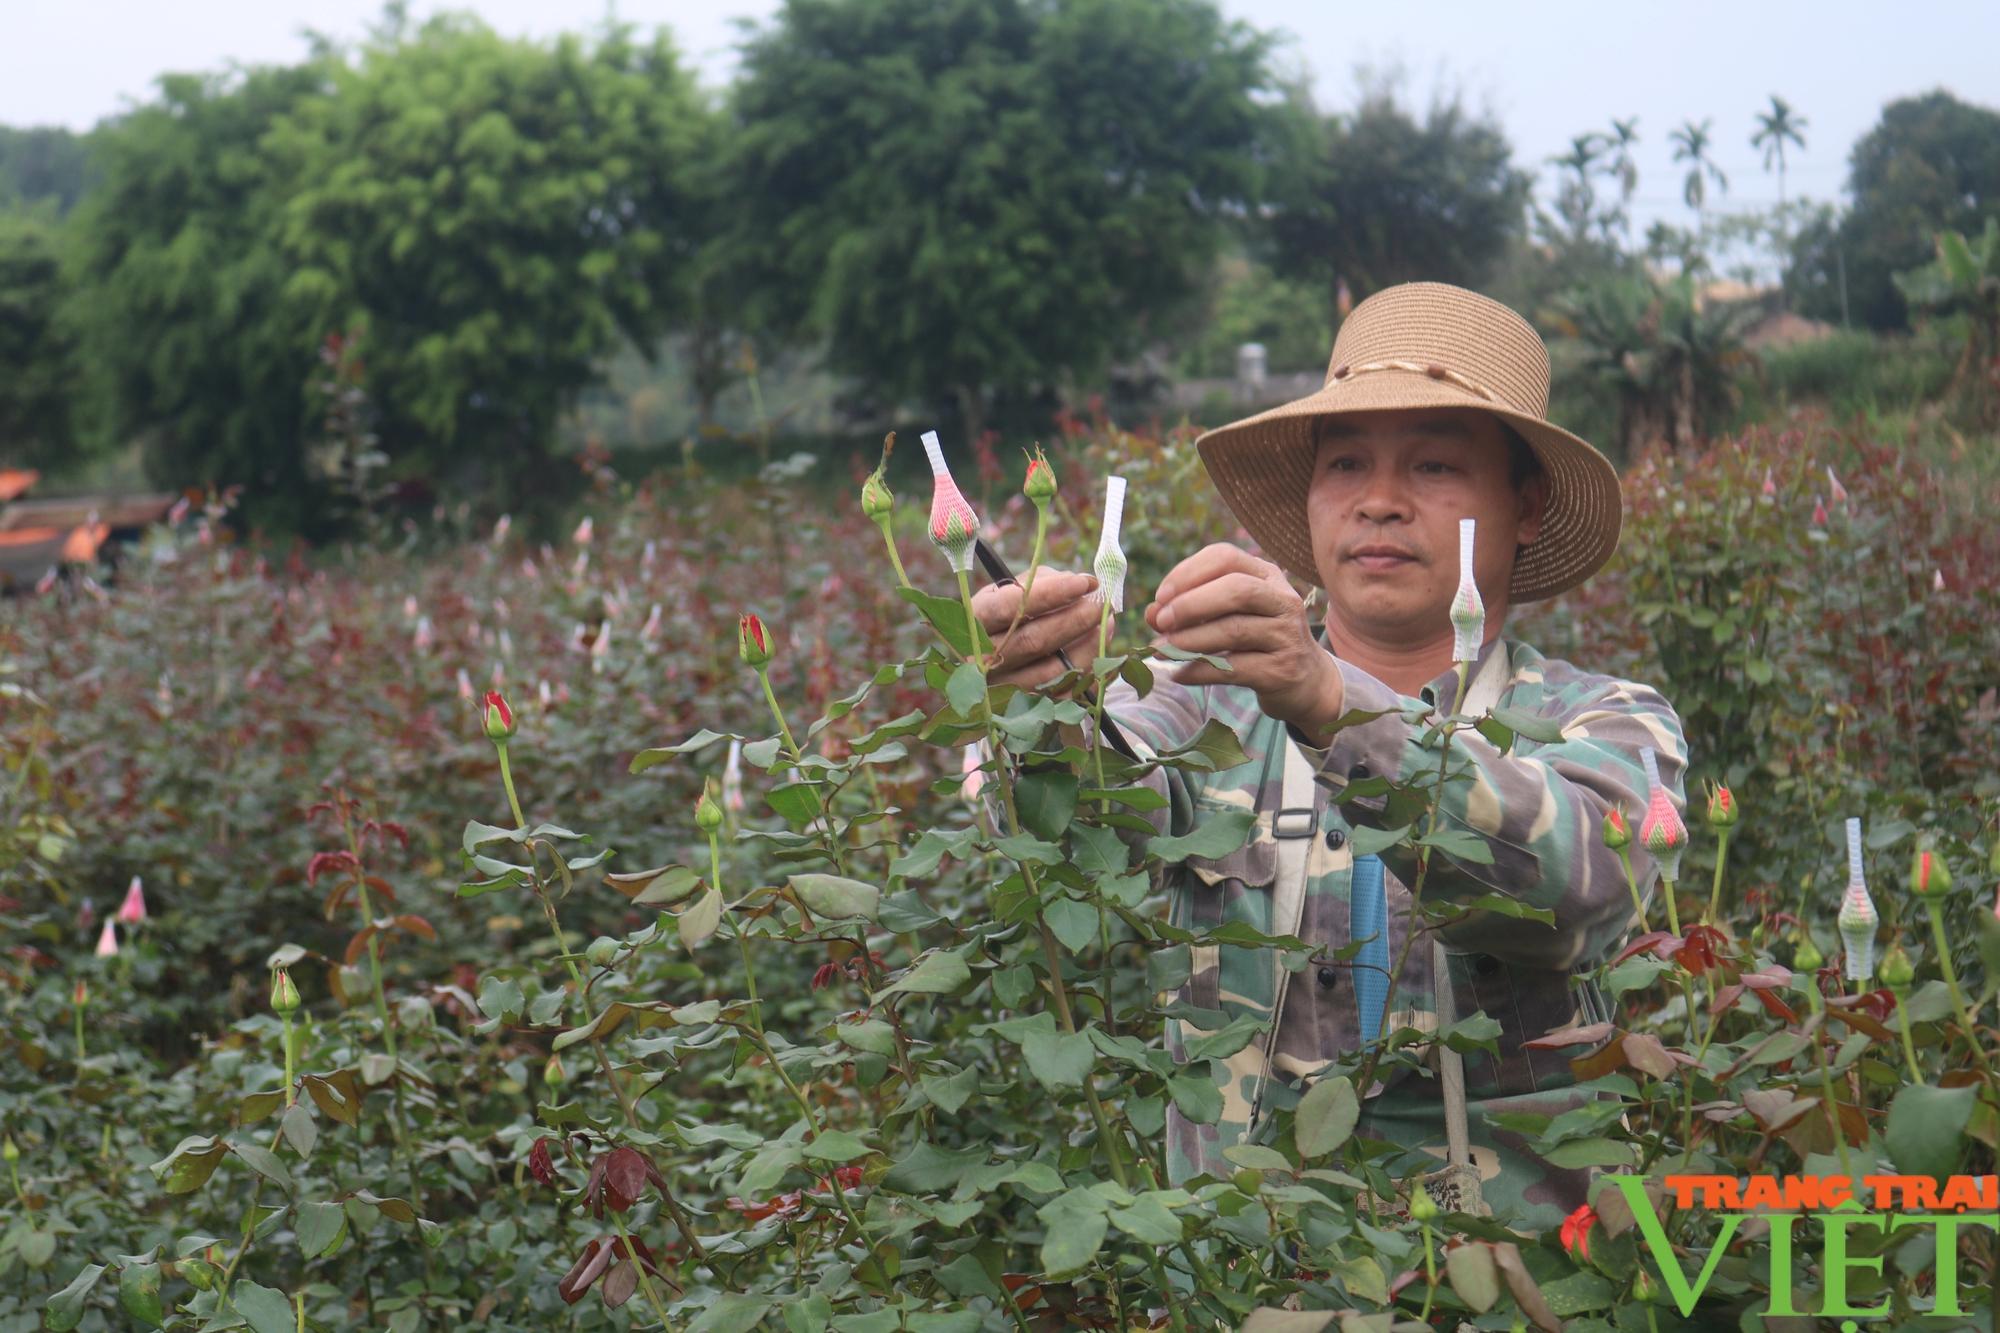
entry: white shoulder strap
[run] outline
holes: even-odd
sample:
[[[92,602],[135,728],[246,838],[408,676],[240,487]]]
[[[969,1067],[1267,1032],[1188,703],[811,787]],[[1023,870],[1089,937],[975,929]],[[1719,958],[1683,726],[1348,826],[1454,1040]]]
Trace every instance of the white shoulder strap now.
[[[1311,763],[1283,727],[1277,732],[1284,749],[1280,808],[1272,817],[1272,832],[1277,844],[1277,863],[1272,902],[1270,935],[1296,935],[1301,927],[1307,878],[1306,864],[1313,837],[1317,836],[1315,771]],[[1251,1125],[1258,1121],[1292,974],[1285,966],[1278,950],[1269,951],[1273,972],[1271,1026],[1264,1038],[1262,1063],[1252,1102]]]

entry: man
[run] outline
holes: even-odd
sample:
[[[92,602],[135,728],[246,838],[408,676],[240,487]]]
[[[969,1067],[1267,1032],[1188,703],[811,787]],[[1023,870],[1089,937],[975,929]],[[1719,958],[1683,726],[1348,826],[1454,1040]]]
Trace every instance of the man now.
[[[1365,300],[1342,325],[1322,391],[1201,436],[1200,454],[1223,499],[1270,560],[1221,543],[1183,560],[1162,582],[1144,618],[1160,642],[1227,660],[1228,673],[1201,662],[1179,667],[1146,698],[1116,686],[1107,704],[1123,731],[1159,751],[1184,741],[1212,718],[1235,729],[1250,762],[1224,774],[1171,774],[1166,823],[1176,835],[1221,811],[1254,811],[1252,840],[1236,853],[1177,866],[1169,883],[1174,920],[1204,930],[1237,920],[1282,935],[1282,844],[1307,838],[1297,935],[1319,952],[1290,982],[1270,949],[1200,948],[1183,997],[1192,1007],[1275,1019],[1274,1034],[1228,1061],[1219,1125],[1169,1118],[1168,1159],[1173,1179],[1232,1171],[1221,1151],[1248,1134],[1269,1083],[1298,1087],[1381,1031],[1435,1028],[1431,931],[1408,954],[1413,863],[1406,853],[1356,858],[1348,844],[1353,828],[1380,823],[1383,783],[1437,770],[1443,756],[1425,718],[1452,707],[1457,689],[1449,610],[1459,583],[1459,520],[1476,519],[1475,577],[1487,611],[1468,713],[1506,706],[1561,724],[1560,741],[1518,740],[1508,755],[1471,730],[1453,737],[1451,764],[1472,771],[1445,791],[1442,826],[1477,838],[1487,855],[1435,856],[1422,889],[1427,902],[1470,901],[1494,892],[1553,912],[1553,926],[1491,912],[1470,912],[1442,930],[1455,1015],[1482,1011],[1502,1025],[1498,1059],[1476,1053],[1465,1062],[1473,1164],[1485,1203],[1511,1225],[1545,1230],[1586,1199],[1588,1172],[1555,1168],[1533,1156],[1533,1122],[1498,1117],[1559,1113],[1591,1098],[1571,1088],[1570,1050],[1525,1050],[1524,1043],[1558,1028],[1609,1016],[1596,989],[1573,977],[1599,964],[1633,920],[1631,897],[1616,855],[1601,842],[1606,813],[1644,809],[1643,749],[1655,749],[1663,781],[1681,809],[1685,746],[1677,715],[1655,690],[1554,660],[1500,634],[1510,606],[1563,592],[1590,577],[1615,550],[1623,514],[1616,471],[1593,447],[1545,420],[1549,361],[1538,334],[1506,307],[1451,286],[1410,283]],[[1027,616],[1000,649],[992,679],[1035,688],[1060,676],[1059,647],[1080,663],[1091,658],[1099,611],[1089,575],[1043,570]],[[1445,1154],[1441,1080],[1397,1067],[1368,1087],[1360,1133],[1403,1147],[1391,1174],[1432,1171]],[[984,588],[974,610],[996,638],[1014,620],[1020,589]],[[1286,764],[1310,766],[1312,803],[1284,799]],[[1326,592],[1321,634],[1287,575]],[[1642,886],[1652,868],[1633,848]]]

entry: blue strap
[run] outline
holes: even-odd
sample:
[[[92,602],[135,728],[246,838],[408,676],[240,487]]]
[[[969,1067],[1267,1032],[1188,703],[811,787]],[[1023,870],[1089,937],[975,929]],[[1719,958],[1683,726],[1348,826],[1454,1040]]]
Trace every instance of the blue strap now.
[[[1386,898],[1383,861],[1374,854],[1354,857],[1351,879],[1350,908],[1350,941],[1365,941],[1355,958],[1352,973],[1362,1043],[1374,1042],[1380,1035],[1390,988]]]

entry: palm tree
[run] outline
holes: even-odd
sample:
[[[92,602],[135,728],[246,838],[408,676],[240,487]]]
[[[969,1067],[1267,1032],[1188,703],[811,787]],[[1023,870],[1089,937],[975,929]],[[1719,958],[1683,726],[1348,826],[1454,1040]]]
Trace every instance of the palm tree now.
[[[1968,316],[1966,345],[1953,379],[1953,390],[1966,392],[1982,425],[2000,410],[1993,391],[1996,372],[2000,372],[2000,220],[1988,217],[1983,232],[1974,238],[1955,231],[1943,231],[1935,237],[1936,260],[1925,266],[1891,275],[1912,310]]]
[[[1629,233],[1630,223],[1629,206],[1637,184],[1637,169],[1631,150],[1638,140],[1636,129],[1638,117],[1621,120],[1614,117],[1611,123],[1613,132],[1603,138],[1604,149],[1611,155],[1605,167],[1607,174],[1618,182],[1620,193],[1620,218]]]
[[[1775,164],[1779,182],[1780,195],[1779,208],[1782,217],[1786,196],[1786,143],[1791,143],[1802,150],[1806,145],[1802,133],[1809,125],[1806,119],[1796,115],[1785,100],[1773,93],[1771,97],[1771,111],[1757,113],[1758,130],[1751,140],[1752,147],[1764,149],[1763,166],[1769,172]]]
[[[1573,138],[1570,153],[1549,158],[1550,163],[1569,173],[1558,188],[1557,212],[1569,225],[1577,242],[1585,239],[1595,211],[1595,192],[1590,182],[1596,171],[1597,161],[1605,146],[1602,136],[1592,133]]]
[[[1711,141],[1712,118],[1704,120],[1698,125],[1690,121],[1668,134],[1674,148],[1673,161],[1689,163],[1683,194],[1685,202],[1697,212],[1698,223],[1705,231],[1705,204],[1707,196],[1707,181],[1712,179],[1720,192],[1727,193],[1727,178],[1708,154]]]

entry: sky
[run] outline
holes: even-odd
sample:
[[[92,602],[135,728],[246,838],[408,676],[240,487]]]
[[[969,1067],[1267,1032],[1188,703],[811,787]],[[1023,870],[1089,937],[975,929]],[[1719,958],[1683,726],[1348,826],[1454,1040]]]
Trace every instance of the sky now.
[[[1624,0],[1553,0],[1505,5],[1486,0],[1439,0],[1413,7],[1335,0],[1219,0],[1224,13],[1260,29],[1290,34],[1278,59],[1312,79],[1322,108],[1352,106],[1360,67],[1403,70],[1410,99],[1422,104],[1437,89],[1457,90],[1504,125],[1520,165],[1552,178],[1547,162],[1582,132],[1608,128],[1611,117],[1639,116],[1637,218],[1689,222],[1666,132],[1684,121],[1713,117],[1717,159],[1730,180],[1721,209],[1774,204],[1778,187],[1749,143],[1756,113],[1777,92],[1807,118],[1807,148],[1789,163],[1789,194],[1834,202],[1844,184],[1848,151],[1890,99],[1943,87],[1968,100],[2000,108],[2000,5],[1970,0],[1816,0]],[[298,60],[305,54],[307,28],[341,39],[359,38],[382,11],[378,0],[36,0],[0,0],[0,125],[57,124],[80,130],[148,96],[159,74]],[[589,27],[608,13],[646,29],[666,24],[712,86],[726,82],[734,66],[735,20],[768,21],[780,0],[634,0],[566,6],[542,0],[410,0],[413,14],[469,8],[505,34],[531,36]]]

